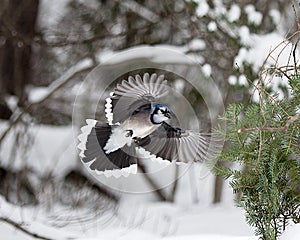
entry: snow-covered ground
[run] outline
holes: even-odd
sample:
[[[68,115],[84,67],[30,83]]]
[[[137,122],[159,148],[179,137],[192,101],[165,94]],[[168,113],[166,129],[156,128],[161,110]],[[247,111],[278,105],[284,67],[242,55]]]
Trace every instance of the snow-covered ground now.
[[[12,219],[30,232],[36,233],[51,239],[89,239],[108,240],[112,239],[133,240],[161,239],[170,240],[255,240],[259,238],[254,236],[253,229],[246,224],[243,210],[235,207],[231,190],[227,185],[223,193],[223,200],[221,204],[215,205],[211,204],[213,192],[214,177],[207,169],[196,166],[186,171],[180,179],[178,189],[174,203],[156,202],[152,193],[147,193],[147,184],[139,178],[138,186],[144,191],[131,191],[131,193],[122,193],[121,202],[116,211],[103,214],[98,216],[89,209],[75,209],[55,204],[49,209],[44,206],[32,207],[17,207],[8,203],[0,196],[0,217]],[[77,157],[73,131],[71,127],[30,126],[29,130],[33,140],[31,150],[24,156],[20,148],[13,163],[8,157],[14,145],[14,132],[10,133],[0,150],[1,164],[10,166],[16,169],[20,169],[24,163],[40,174],[51,172],[58,178],[80,163]],[[245,27],[240,29],[239,34],[247,48],[242,48],[236,57],[235,63],[242,68],[244,62],[254,65],[257,71],[262,65],[266,57],[283,39],[282,35],[275,33],[262,36],[251,35],[248,29]],[[40,16],[41,28],[55,25],[64,14],[68,0],[62,1],[58,0],[52,1],[42,0]],[[11,240],[30,240],[35,239],[4,222],[0,222],[0,239]],[[103,184],[117,186],[119,191],[132,190],[137,179],[132,177],[118,179],[106,178]],[[152,48],[147,51],[143,47],[142,55],[135,54],[142,46],[134,47],[131,55],[122,53],[118,55],[127,57],[118,61],[128,60],[132,57],[151,57],[157,61],[157,55]],[[158,46],[183,53],[190,49],[202,49],[206,46],[201,39],[196,39],[186,46],[178,48],[171,46]],[[280,240],[300,240],[300,224],[288,227]],[[230,11],[230,21],[236,21],[240,16],[240,9],[235,4]],[[247,6],[247,15],[250,21],[259,21],[260,17],[252,8]],[[102,55],[97,55],[99,62],[108,61],[115,52],[101,51]],[[205,15],[208,11],[205,0],[201,0],[198,15]],[[247,83],[244,78],[232,78],[228,81],[233,85],[238,84],[244,85]],[[40,88],[39,95],[34,94],[32,101],[38,100],[49,92]],[[177,62],[183,58],[168,58],[169,54],[164,54],[164,61]],[[210,65],[205,65],[203,72],[210,76]],[[281,64],[287,64],[281,59],[287,59],[283,53],[282,57],[277,61]],[[209,23],[212,32],[216,29],[214,21]],[[0,133],[6,127],[6,123],[0,123]],[[121,185],[132,184],[124,189],[119,189]],[[285,51],[290,54],[290,48]],[[279,53],[275,52],[274,57]],[[277,51],[282,51],[278,47]],[[170,176],[162,176],[166,178]]]
[[[50,211],[43,208],[20,208],[7,203],[3,198],[0,198],[0,209],[1,217],[8,217],[19,223],[24,227],[30,231],[52,239],[68,239],[89,240],[96,239],[113,240],[118,239],[127,240],[152,239],[156,240],[160,239],[171,240],[233,240],[255,240],[259,239],[252,234],[252,229],[246,225],[242,210],[236,208],[231,204],[227,203],[218,205],[202,204],[183,204],[142,201],[143,197],[131,195],[127,196],[123,199],[117,212],[113,215],[107,214],[93,218],[88,221],[78,220],[73,219],[83,219],[84,211],[75,210],[71,211],[64,209],[60,206],[55,206]],[[1,239],[12,240],[32,240],[33,238],[19,231],[15,228],[5,223],[1,223],[0,226]],[[295,225],[288,228],[280,240],[294,240],[299,239],[300,233],[300,229],[299,225]],[[56,215],[62,225],[58,227],[58,222],[54,220]]]
[[[230,205],[206,206],[199,204],[184,207],[176,204],[162,203],[157,203],[126,201],[121,204],[121,209],[117,216],[109,217],[108,224],[101,220],[104,216],[94,219],[93,222],[71,221],[72,223],[63,227],[55,227],[49,219],[51,214],[43,209],[25,208],[22,209],[8,204],[1,197],[0,202],[0,207],[1,217],[8,216],[30,231],[52,239],[73,239],[84,240],[101,239],[108,240],[112,239],[133,240],[137,239],[154,240],[162,239],[169,240],[236,240],[254,240],[259,239],[251,234],[251,230],[245,223],[242,211]],[[5,223],[1,223],[0,226],[1,239],[10,240],[31,240],[36,239],[19,231],[15,228]],[[299,225],[290,226],[280,239],[283,240],[295,240],[299,239],[300,233],[300,226]],[[80,212],[75,213],[67,212],[63,213],[71,219],[79,216]]]
[[[48,208],[41,206],[37,208],[20,208],[7,203],[4,199],[0,197],[0,217],[6,217],[13,220],[30,231],[52,239],[103,239],[107,240],[114,239],[143,239],[192,240],[196,239],[215,240],[251,240],[258,239],[253,233],[253,229],[246,224],[242,209],[234,207],[232,192],[228,186],[224,189],[222,203],[218,205],[212,205],[214,177],[204,166],[195,166],[187,170],[180,170],[183,175],[180,179],[178,189],[174,203],[167,203],[154,201],[154,197],[144,179],[131,176],[119,179],[111,178],[102,179],[102,183],[122,193],[121,203],[116,212],[110,212],[99,216],[91,215],[91,209],[71,209],[57,204]],[[20,169],[25,164],[42,175],[51,172],[58,178],[62,176],[68,171],[77,167],[80,163],[77,157],[76,144],[72,127],[35,126],[31,125],[29,130],[32,141],[31,149],[25,155],[19,145],[15,160],[11,162],[9,157],[15,144],[14,140],[15,132],[13,131],[8,135],[0,150],[1,164]],[[0,239],[13,240],[29,240],[33,238],[4,222],[0,222]],[[299,225],[289,226],[286,232],[282,236],[281,240],[300,240],[300,229]],[[171,170],[156,179],[160,183],[171,177]],[[0,132],[7,127],[5,123],[0,123]],[[242,54],[239,54],[242,62]]]
[[[251,229],[245,222],[243,211],[234,207],[232,194],[230,189],[226,186],[222,205],[211,205],[214,180],[213,175],[199,165],[186,170],[179,181],[178,191],[175,197],[175,203],[155,202],[153,193],[145,191],[141,193],[122,193],[121,201],[116,211],[98,216],[89,209],[74,209],[55,204],[49,208],[44,206],[32,207],[17,207],[6,202],[4,198],[0,197],[0,217],[11,219],[30,231],[52,239],[134,239],[221,239],[240,239],[244,240],[257,239],[253,234]],[[76,164],[80,164],[76,159],[76,149],[72,127],[31,126],[29,130],[34,139],[31,149],[28,153],[26,164],[40,174],[51,171],[55,173],[58,178],[72,168],[76,168]],[[11,240],[28,240],[33,238],[4,222],[0,222],[0,239]],[[13,145],[13,131],[7,138],[2,146],[0,156],[8,156]],[[2,164],[9,164],[17,169],[21,167],[21,161],[22,155],[18,155],[14,163],[2,162]],[[105,183],[120,181],[124,181],[125,177],[118,179],[111,178]],[[6,123],[0,123],[0,131],[6,127]],[[127,178],[128,184],[137,180]],[[145,184],[140,178],[141,184]]]
[[[60,218],[64,216],[72,221],[72,217],[76,219],[79,215],[85,213],[77,212],[63,211],[58,205],[49,212],[44,209],[26,208],[18,208],[7,203],[1,198],[0,205],[1,217],[8,217],[14,220],[30,231],[52,239],[103,239],[107,240],[114,239],[174,239],[217,239],[224,240],[228,239],[247,240],[258,239],[252,235],[251,229],[246,225],[242,211],[230,205],[217,205],[219,206],[196,204],[198,205],[182,206],[177,204],[157,202],[153,203],[145,201],[141,202],[133,199],[129,201],[129,199],[123,200],[116,215],[108,217],[108,223],[104,224],[102,219],[108,216],[104,216],[96,217],[92,220],[87,222],[78,220],[70,223],[63,227],[57,227],[53,221],[53,217],[57,211],[61,213]],[[5,223],[0,223],[0,232],[3,239],[15,240],[20,239],[28,240],[34,238],[22,233],[15,228]]]
[[[243,211],[234,207],[232,191],[228,186],[224,189],[224,194],[222,204],[216,205],[211,204],[213,192],[214,177],[205,167],[195,166],[183,172],[183,176],[179,179],[178,191],[175,197],[175,203],[168,203],[155,201],[152,193],[147,191],[141,185],[147,185],[141,178],[139,186],[146,191],[139,193],[123,193],[119,207],[115,212],[108,212],[102,215],[98,216],[89,209],[74,209],[55,204],[49,209],[44,206],[32,207],[17,207],[8,203],[1,196],[0,201],[0,217],[12,219],[31,232],[53,239],[103,239],[107,240],[114,239],[166,239],[170,240],[191,239],[217,239],[224,240],[228,239],[247,240],[258,239],[253,234],[252,229],[246,224]],[[40,174],[52,171],[58,178],[80,163],[76,159],[77,154],[72,127],[31,126],[29,130],[34,139],[31,149],[28,153],[26,164]],[[29,240],[33,238],[4,222],[0,222],[0,233],[1,239],[10,240]],[[8,156],[13,145],[13,139],[14,133],[12,132],[5,141],[0,152],[1,156]],[[120,179],[108,178],[105,183],[125,181],[130,184],[137,180],[129,177]],[[17,156],[15,162],[2,162],[2,164],[9,164],[17,169],[21,167],[21,162],[22,155]],[[6,127],[6,123],[0,123],[0,131]]]

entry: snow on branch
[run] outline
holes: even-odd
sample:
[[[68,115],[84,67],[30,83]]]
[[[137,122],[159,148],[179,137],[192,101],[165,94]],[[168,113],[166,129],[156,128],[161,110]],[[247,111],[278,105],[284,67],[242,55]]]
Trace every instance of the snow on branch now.
[[[44,95],[40,96],[40,98],[35,100],[30,103],[33,104],[39,104],[50,98],[56,91],[60,89],[75,77],[85,72],[89,71],[95,67],[91,60],[86,59],[81,61],[77,64],[69,69],[60,77],[54,81],[48,86],[46,91],[45,91]]]
[[[120,1],[120,5],[121,4],[125,7],[138,15],[143,18],[150,22],[155,23],[157,23],[160,19],[160,17],[155,13],[133,0],[129,0],[125,1]]]
[[[34,107],[43,103],[47,100],[56,92],[76,77],[80,75],[88,72],[92,70],[92,69],[97,65],[90,60],[86,59],[81,61],[76,65],[67,70],[62,76],[55,80],[50,84],[46,90],[43,95],[31,102],[30,102],[22,109],[16,114],[13,114],[10,120],[9,126],[5,129],[0,137],[0,144],[7,135],[14,125],[15,125],[21,120],[23,115],[31,111],[33,107]]]

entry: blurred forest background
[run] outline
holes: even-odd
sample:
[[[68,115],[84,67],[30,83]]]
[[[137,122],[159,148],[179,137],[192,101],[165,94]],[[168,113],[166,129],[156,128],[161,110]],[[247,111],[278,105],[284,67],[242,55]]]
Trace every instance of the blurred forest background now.
[[[270,49],[288,38],[292,45],[297,41],[291,36],[297,29],[295,17],[299,9],[298,2],[282,0],[241,0],[237,1],[201,0],[156,1],[148,0],[93,0],[89,1],[77,0],[0,0],[0,176],[0,192],[2,201],[16,206],[41,206],[52,209],[55,204],[71,207],[71,209],[88,207],[93,210],[94,216],[114,209],[122,199],[121,193],[95,181],[85,170],[78,157],[72,131],[72,118],[73,104],[80,85],[88,73],[108,56],[138,46],[159,46],[176,50],[196,59],[205,76],[212,78],[221,92],[225,107],[232,102],[241,102],[247,105],[251,100],[253,89],[252,84],[258,77],[260,69]],[[187,183],[175,184],[168,189],[159,189],[159,183],[149,177],[146,181],[154,190],[149,199],[154,200],[176,202],[177,196]],[[212,203],[221,203],[225,184],[220,177],[211,177],[212,187],[207,198]],[[200,196],[198,186],[191,186],[190,195],[190,203],[198,203]],[[287,93],[284,84],[278,83],[273,90],[280,93],[282,99]],[[188,171],[192,180],[197,173]],[[189,95],[189,89],[185,89],[185,94]],[[91,96],[85,96],[91,102]]]

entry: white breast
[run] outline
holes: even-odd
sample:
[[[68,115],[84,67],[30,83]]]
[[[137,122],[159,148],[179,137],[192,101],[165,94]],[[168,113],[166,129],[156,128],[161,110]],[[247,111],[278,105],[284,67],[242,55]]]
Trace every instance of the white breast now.
[[[149,135],[150,134],[159,127],[159,125],[155,125],[151,123],[151,121],[147,118],[142,118],[139,116],[133,116],[125,121],[120,125],[113,128],[112,133],[106,144],[104,148],[104,149],[107,155],[108,154],[117,150],[123,147],[126,143],[129,147],[132,143],[134,138],[143,138]],[[133,131],[133,135],[132,136],[128,136],[128,130],[132,130]]]
[[[132,130],[133,132],[133,138],[136,137],[141,138],[145,137],[154,131],[159,125],[156,125],[152,124],[149,118],[142,118],[138,116],[136,117],[134,116],[127,120],[121,125],[124,130]]]

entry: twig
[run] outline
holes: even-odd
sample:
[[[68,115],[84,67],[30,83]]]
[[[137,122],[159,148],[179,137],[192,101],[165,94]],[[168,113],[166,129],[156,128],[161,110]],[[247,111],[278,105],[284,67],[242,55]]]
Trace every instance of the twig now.
[[[297,31],[300,31],[300,24],[298,16],[295,5],[295,0],[292,1],[292,6],[294,13],[297,25]],[[299,35],[298,34],[297,38],[294,48],[293,53],[294,63],[295,67],[296,75],[298,75],[297,71],[296,56],[296,50],[299,39]],[[298,7],[300,6],[299,2],[297,3],[299,4]]]
[[[295,5],[295,1],[293,0],[292,2],[292,6],[296,20],[297,26],[297,31],[300,31],[300,24],[298,16]]]
[[[4,217],[0,217],[0,221],[4,222],[10,225],[11,225],[16,228],[22,232],[35,238],[46,240],[54,240],[54,239],[39,235],[40,234],[34,233],[24,228],[21,224],[14,221],[10,219]]]
[[[297,68],[296,53],[297,46],[299,39],[299,35],[298,37],[294,47],[293,54],[294,64],[296,75],[298,75]]]
[[[275,128],[269,127],[256,128],[252,128],[238,129],[237,133],[247,133],[257,131],[275,132],[281,132],[285,133],[288,129],[291,124],[297,120],[300,119],[300,114],[296,114],[295,116],[291,116],[287,121],[284,127]]]
[[[283,44],[287,45],[284,48],[288,45],[287,41],[289,41],[298,34],[299,34],[299,31],[298,31],[294,33],[290,36],[290,37],[282,41],[276,46],[272,49],[270,51],[264,61],[262,65],[263,66],[265,66],[269,58],[273,58],[270,56]],[[259,82],[261,81],[262,77],[262,76],[264,72],[265,71],[263,67],[262,67],[259,73]],[[282,52],[281,50],[280,52]],[[278,57],[277,58],[278,60]]]
[[[87,72],[91,71],[95,66],[94,64],[90,64],[87,66],[80,66],[78,67],[80,68],[75,70],[75,67],[69,69],[66,73],[56,80],[49,86],[49,90],[47,94],[38,100],[30,103],[20,111],[20,113],[12,119],[9,125],[6,129],[2,134],[0,138],[0,144],[10,131],[14,125],[16,125],[22,118],[22,117],[25,113],[29,113],[33,108],[34,107],[43,103],[47,100],[56,92],[64,86],[71,80],[80,75]]]
[[[289,41],[300,33],[299,31],[296,32],[291,35],[291,36],[284,40],[275,47],[276,48],[271,49],[268,55],[265,59],[262,65],[263,66],[265,66],[268,60],[268,59],[272,59],[275,61],[274,66],[275,67],[270,67],[266,69],[262,67],[258,75],[259,75],[257,84],[252,86],[256,87],[255,88],[255,91],[258,91],[259,97],[259,102],[261,107],[262,115],[262,116],[264,120],[264,126],[266,126],[267,122],[264,115],[263,108],[264,104],[263,99],[263,94],[265,94],[272,99],[273,102],[277,105],[276,101],[275,100],[272,96],[262,85],[262,83],[267,81],[266,80],[262,78],[264,74],[266,79],[268,75],[267,73],[271,70],[275,71],[279,71],[282,74],[289,79],[291,79],[291,77],[286,73],[289,71],[295,70],[295,66],[288,66],[290,65],[279,67],[278,65],[277,67],[279,55],[281,55],[281,54],[283,50],[281,50],[279,54],[276,59],[271,55],[276,51],[274,50],[278,49],[282,44],[286,45],[282,48],[286,48],[289,43],[286,43],[286,41]],[[277,131],[282,132],[286,131],[285,128],[274,128],[264,127],[262,128],[258,128],[240,129],[239,128],[238,133],[246,132],[259,131],[264,131],[275,132]],[[287,114],[283,108],[282,110]],[[297,68],[296,71],[297,73]]]
[[[119,3],[136,14],[148,21],[152,23],[156,23],[160,21],[160,17],[155,13],[149,9],[145,7],[137,2],[132,0],[129,0],[125,1],[119,1]]]

